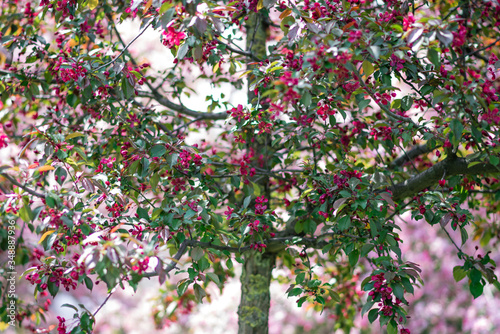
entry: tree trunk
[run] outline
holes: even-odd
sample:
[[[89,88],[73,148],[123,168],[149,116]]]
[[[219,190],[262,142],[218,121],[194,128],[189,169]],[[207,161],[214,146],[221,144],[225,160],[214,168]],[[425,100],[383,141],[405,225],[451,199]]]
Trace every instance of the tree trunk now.
[[[238,318],[239,334],[268,334],[268,328],[270,301],[270,283],[276,258],[276,254],[267,252],[262,253],[252,250],[244,254],[245,261],[242,269],[241,282],[241,299],[238,311],[239,320]],[[247,22],[246,30],[247,32],[247,50],[260,59],[264,59],[266,55],[267,25],[264,21],[261,13],[251,13]],[[255,143],[252,145],[255,151],[265,155],[269,158],[271,153],[268,135],[264,134],[261,138],[256,138]],[[269,177],[262,177],[258,183],[262,190],[261,194],[270,200]],[[248,101],[253,104],[257,104],[255,92],[248,90]],[[254,80],[250,74],[248,81],[249,85]],[[272,168],[267,165],[263,168]],[[251,69],[250,65],[247,69]]]
[[[276,258],[275,254],[269,253],[260,253],[253,251],[246,254],[245,261],[241,277],[241,299],[238,311],[239,321],[238,319],[239,334],[268,334],[268,328],[270,301],[270,284],[272,273]]]

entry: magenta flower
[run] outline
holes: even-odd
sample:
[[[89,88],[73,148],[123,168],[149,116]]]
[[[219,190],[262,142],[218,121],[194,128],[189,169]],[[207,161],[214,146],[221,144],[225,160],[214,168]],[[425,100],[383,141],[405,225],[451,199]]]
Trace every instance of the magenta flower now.
[[[162,33],[167,37],[163,40],[163,44],[168,47],[171,48],[175,46],[179,46],[181,42],[186,36],[185,32],[180,31],[176,31],[174,27],[170,26]]]

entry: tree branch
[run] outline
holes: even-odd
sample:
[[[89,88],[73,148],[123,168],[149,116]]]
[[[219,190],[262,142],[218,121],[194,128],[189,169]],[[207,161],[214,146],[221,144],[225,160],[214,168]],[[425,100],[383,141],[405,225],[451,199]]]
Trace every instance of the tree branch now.
[[[394,201],[399,201],[405,198],[413,196],[419,192],[437,183],[442,178],[445,173],[447,177],[455,175],[475,175],[500,173],[496,166],[484,162],[479,159],[471,159],[470,156],[464,158],[460,158],[455,156],[448,156],[447,158],[437,163],[425,171],[401,183],[400,183],[388,188],[392,191]],[[482,163],[469,167],[467,166],[471,163],[477,161]]]
[[[411,124],[417,128],[418,130],[419,126],[413,122],[411,118],[398,115],[394,113],[386,106],[377,101],[376,97],[372,91],[366,84],[363,80],[358,70],[354,64],[350,63],[350,64],[354,70],[354,73],[357,77],[358,82],[360,83],[365,90],[370,96],[389,117],[395,120]]]
[[[32,195],[33,195],[40,198],[45,199],[45,195],[37,192],[21,184],[17,181],[8,175],[4,173],[0,173],[0,174],[13,184],[24,190]]]
[[[495,41],[481,48],[468,53],[463,55],[456,60],[457,61],[459,61],[469,56],[473,56],[480,52],[485,50],[491,47],[496,45],[500,40],[500,37],[498,37]]]
[[[188,242],[189,244],[191,240],[186,239],[184,242],[182,242],[177,253],[173,256],[173,260],[170,263],[166,268],[165,270],[165,274],[168,275],[169,272],[175,268],[177,263],[187,250]]]
[[[151,20],[139,33],[136,37],[129,42],[119,54],[118,56],[117,56],[109,62],[100,66],[99,67],[94,70],[97,71],[103,68],[105,68],[117,61],[127,50],[149,27],[152,24],[153,20]]]
[[[146,82],[152,91],[153,92],[149,93],[143,91],[139,91],[138,96],[152,98],[162,105],[166,107],[179,113],[197,118],[200,120],[221,120],[227,118],[227,112],[212,113],[196,111],[174,103],[162,95]]]
[[[297,238],[299,239],[293,244],[298,245],[303,245],[312,248],[320,249],[327,245],[330,241],[323,240],[325,237],[337,235],[334,233],[326,233],[315,237],[309,238],[297,236],[298,235],[278,237],[263,240],[262,243],[267,244],[266,252],[277,253],[285,249],[286,247],[285,242]],[[209,248],[224,251],[228,251],[232,253],[242,253],[251,250],[250,245],[239,247],[226,246],[222,245],[217,245],[210,242],[203,242],[196,240],[186,239],[181,244],[177,252],[170,263],[164,270],[165,274],[167,274],[176,267],[176,265],[180,259],[185,253],[188,247],[198,246],[204,248]],[[141,275],[148,278],[157,276],[160,274],[156,272],[148,272]],[[340,234],[339,235],[356,239],[360,237],[352,235]],[[338,246],[341,244],[334,244]]]
[[[413,148],[394,160],[389,164],[389,167],[392,168],[399,167],[412,160],[416,157],[423,154],[428,153],[435,149],[431,149],[426,145],[418,145]]]
[[[162,105],[170,109],[186,115],[198,118],[200,120],[216,120],[223,119],[227,118],[227,113],[223,112],[214,114],[201,112],[189,109],[181,105],[176,104],[172,102],[159,93],[158,90],[153,87],[147,79],[146,84],[151,91],[151,93],[143,92],[139,91],[139,97],[144,97],[151,98],[155,100]],[[151,23],[149,23],[138,36],[127,45],[126,46],[118,31],[115,24],[113,24],[114,29],[117,36],[124,48],[118,57],[117,57],[111,62],[102,66],[107,66],[117,60],[124,52],[128,53],[132,62],[136,65],[138,64],[128,51],[129,46],[148,28]],[[163,131],[168,132],[166,128],[162,124],[158,124]]]
[[[215,43],[216,41],[217,43],[225,46],[227,50],[245,56],[249,57],[254,60],[259,62],[262,61],[262,60],[255,56],[252,52],[241,50],[234,48],[228,44],[221,41],[217,39],[214,39]]]

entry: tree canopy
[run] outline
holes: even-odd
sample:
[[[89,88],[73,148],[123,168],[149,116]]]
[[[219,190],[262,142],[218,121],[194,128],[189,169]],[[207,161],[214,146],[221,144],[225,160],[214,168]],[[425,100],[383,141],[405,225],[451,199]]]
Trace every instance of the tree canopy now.
[[[268,333],[269,287],[275,265],[289,269],[288,296],[336,317],[335,328],[349,331],[358,312],[387,328],[388,333],[411,333],[407,297],[422,285],[420,264],[407,261],[401,250],[401,216],[424,221],[448,237],[461,264],[452,270],[456,281],[466,278],[471,295],[477,299],[489,283],[500,289],[495,264],[488,253],[468,253],[463,246],[475,238],[488,250],[499,242],[500,228],[493,215],[499,211],[500,137],[499,95],[500,7],[498,1],[297,0],[173,1],[22,0],[2,2],[0,16],[1,60],[0,81],[1,215],[0,245],[6,259],[1,272],[7,280],[13,271],[33,285],[36,298],[83,286],[92,290],[97,281],[105,283],[110,293],[117,287],[132,286],[149,279],[176,283],[170,292],[178,302],[191,295],[199,303],[207,300],[206,286],[215,285],[222,290],[237,261],[241,266],[241,300],[238,311],[239,333]],[[2,283],[1,322],[33,329],[42,327],[43,310],[36,302],[10,296],[7,283]],[[98,311],[75,308],[75,323],[59,317],[58,333],[90,333],[99,320]],[[134,42],[155,31],[161,37],[148,50],[134,50]],[[140,29],[123,36],[119,26],[140,21]],[[150,61],[153,48],[164,54],[164,61]],[[451,238],[456,230],[462,240]],[[15,304],[15,317],[8,309]]]

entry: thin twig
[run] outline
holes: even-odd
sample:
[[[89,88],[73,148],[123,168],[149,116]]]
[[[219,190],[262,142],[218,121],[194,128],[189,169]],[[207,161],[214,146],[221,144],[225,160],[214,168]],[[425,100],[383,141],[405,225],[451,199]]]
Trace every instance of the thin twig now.
[[[116,285],[111,291],[95,312],[93,314],[94,319],[96,315],[102,308],[107,302],[110,298],[114,292],[119,283],[116,284]]]
[[[105,68],[117,61],[127,50],[151,25],[153,21],[152,19],[139,33],[132,41],[128,43],[125,47],[119,54],[119,55],[109,62],[95,69],[95,72],[103,68]]]
[[[450,240],[459,252],[462,252],[461,248],[459,247],[458,246],[455,242],[451,237],[451,236],[446,229],[442,226],[441,227],[443,230],[447,235]]]
[[[224,45],[229,51],[245,56],[249,57],[256,61],[262,61],[261,59],[256,56],[251,52],[237,49],[233,47],[228,44],[221,41],[217,39],[214,39],[214,41],[221,45]]]
[[[45,199],[45,195],[37,192],[21,184],[14,179],[8,175],[4,173],[0,173],[0,175],[1,175],[11,182],[13,184],[24,190],[32,195],[36,196],[40,198]]]
[[[495,41],[481,48],[463,55],[456,60],[457,61],[459,61],[469,56],[472,56],[491,47],[496,45],[500,40],[500,37],[498,37]]]
[[[413,122],[411,118],[398,115],[394,113],[388,108],[377,100],[374,94],[370,88],[365,83],[355,65],[351,63],[352,68],[358,79],[358,82],[362,85],[365,90],[370,96],[379,106],[385,113],[389,115],[389,117],[403,122],[411,124],[417,128],[418,128],[418,125]]]

